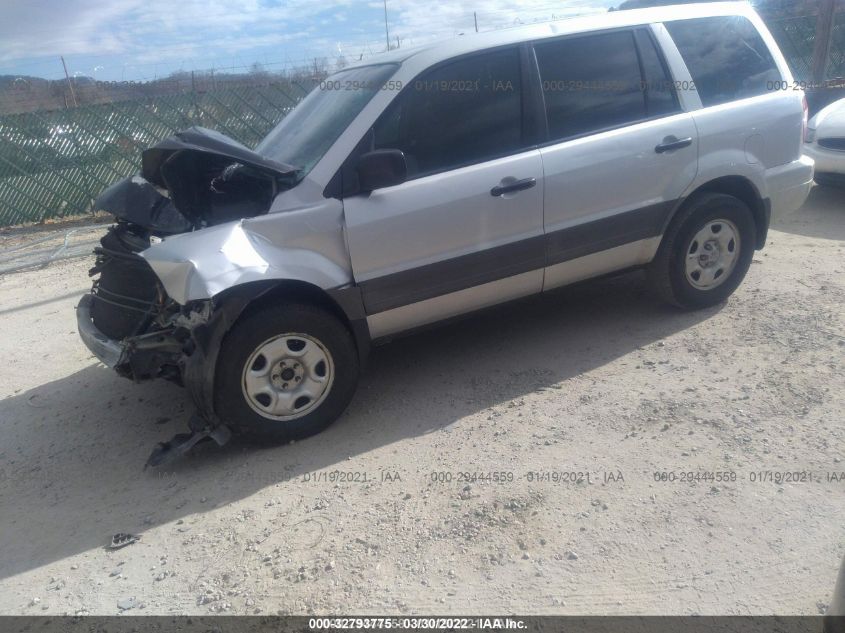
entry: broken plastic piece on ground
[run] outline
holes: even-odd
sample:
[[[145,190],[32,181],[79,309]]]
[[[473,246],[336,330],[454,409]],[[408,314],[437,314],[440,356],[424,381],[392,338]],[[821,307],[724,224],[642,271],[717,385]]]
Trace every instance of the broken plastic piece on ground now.
[[[231,430],[223,424],[212,428],[206,427],[199,430],[195,430],[191,433],[183,433],[175,435],[170,441],[158,444],[149,457],[144,468],[151,467],[156,467],[169,462],[186,453],[197,444],[208,439],[212,439],[220,446],[225,445],[231,437]],[[195,420],[191,419],[191,428],[195,428]]]
[[[106,547],[108,549],[118,549],[134,543],[140,540],[140,536],[126,533],[117,533],[112,536],[111,541]]]

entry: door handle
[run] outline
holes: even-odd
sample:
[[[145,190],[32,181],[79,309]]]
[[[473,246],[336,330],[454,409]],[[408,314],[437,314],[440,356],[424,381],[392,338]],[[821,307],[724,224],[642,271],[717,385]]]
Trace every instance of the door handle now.
[[[663,140],[665,141],[654,148],[657,153],[663,153],[687,147],[693,144],[693,139],[690,137],[679,139],[673,136],[670,136]]]
[[[525,190],[534,187],[536,184],[536,179],[532,177],[519,180],[508,184],[504,184],[493,187],[490,191],[491,195],[495,197],[499,197],[507,193],[515,192]]]

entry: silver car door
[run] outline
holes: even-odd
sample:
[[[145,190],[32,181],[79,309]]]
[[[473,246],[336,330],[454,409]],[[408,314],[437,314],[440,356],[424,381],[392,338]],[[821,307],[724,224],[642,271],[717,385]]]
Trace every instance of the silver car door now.
[[[683,112],[666,65],[648,26],[575,36],[537,43],[535,49],[547,114],[549,141],[541,150],[545,174],[545,228],[547,236],[547,265],[544,288],[551,288],[648,262],[653,258],[669,216],[696,174],[698,135],[691,115]]]
[[[542,215],[543,187],[541,158],[524,132],[522,70],[525,49],[510,47],[459,58],[426,71],[393,102],[372,129],[372,149],[402,149],[408,166],[408,178],[404,183],[344,198],[348,245],[356,283],[360,286],[372,336],[376,338],[541,290],[544,259]]]

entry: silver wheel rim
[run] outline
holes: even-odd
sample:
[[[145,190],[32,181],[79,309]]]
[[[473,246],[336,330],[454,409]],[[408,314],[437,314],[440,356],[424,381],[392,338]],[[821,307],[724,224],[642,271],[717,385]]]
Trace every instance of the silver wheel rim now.
[[[740,248],[740,240],[739,231],[733,223],[724,219],[710,220],[694,235],[687,248],[685,258],[686,279],[693,287],[703,290],[710,290],[724,283],[731,275],[739,258]]]
[[[259,345],[245,363],[242,380],[242,391],[245,399],[251,408],[261,416],[274,421],[289,421],[306,415],[317,408],[325,399],[330,391],[335,376],[332,356],[321,342],[310,335],[298,333],[287,333],[272,338]]]

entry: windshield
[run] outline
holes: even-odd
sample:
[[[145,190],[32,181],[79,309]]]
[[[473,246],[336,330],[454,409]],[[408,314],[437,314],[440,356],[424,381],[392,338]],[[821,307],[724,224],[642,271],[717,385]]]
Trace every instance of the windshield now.
[[[332,75],[322,82],[258,144],[255,151],[264,156],[300,169],[300,178],[307,174],[378,91],[386,87],[386,81],[396,70],[397,64],[383,64],[340,71]]]

